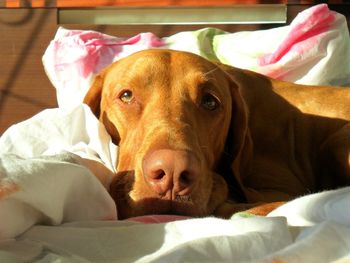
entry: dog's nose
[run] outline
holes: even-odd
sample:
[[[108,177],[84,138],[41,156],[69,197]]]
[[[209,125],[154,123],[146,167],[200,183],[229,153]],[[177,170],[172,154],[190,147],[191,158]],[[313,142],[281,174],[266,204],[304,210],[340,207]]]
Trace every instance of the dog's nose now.
[[[197,179],[199,174],[199,162],[193,153],[188,151],[165,149],[161,149],[152,152],[145,157],[143,161],[143,172],[146,180],[155,192],[168,198],[174,198],[180,196],[185,196],[190,194]]]

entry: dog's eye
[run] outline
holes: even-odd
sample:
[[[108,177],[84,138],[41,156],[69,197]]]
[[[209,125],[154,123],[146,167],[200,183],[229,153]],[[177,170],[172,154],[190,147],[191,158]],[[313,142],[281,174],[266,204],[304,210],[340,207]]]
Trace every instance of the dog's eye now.
[[[119,97],[122,102],[127,103],[127,104],[132,102],[133,98],[133,94],[132,91],[128,90],[123,90],[125,91],[122,91]]]
[[[201,99],[201,106],[205,108],[207,110],[212,111],[216,110],[219,106],[219,102],[217,98],[214,96],[208,93],[207,93],[203,95]]]

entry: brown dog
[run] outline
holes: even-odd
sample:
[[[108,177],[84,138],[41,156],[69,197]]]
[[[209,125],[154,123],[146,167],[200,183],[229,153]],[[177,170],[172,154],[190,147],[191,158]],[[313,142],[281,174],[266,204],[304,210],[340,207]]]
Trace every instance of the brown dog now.
[[[118,170],[110,190],[117,204],[119,216],[123,218],[147,214],[179,214],[193,216],[216,215],[226,217],[238,211],[252,207],[257,204],[288,200],[307,193],[349,184],[350,180],[350,89],[342,88],[304,86],[275,80],[256,73],[210,62],[199,56],[190,53],[166,50],[149,50],[136,53],[113,64],[96,77],[94,82],[84,100],[105,126],[115,143],[119,145]]]

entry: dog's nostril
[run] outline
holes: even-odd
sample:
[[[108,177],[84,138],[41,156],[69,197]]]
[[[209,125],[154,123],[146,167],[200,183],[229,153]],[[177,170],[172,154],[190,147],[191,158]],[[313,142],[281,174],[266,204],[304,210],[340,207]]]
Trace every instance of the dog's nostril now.
[[[180,178],[179,178],[182,185],[189,185],[191,182],[192,181],[191,178],[190,172],[186,171],[184,171],[180,174]]]
[[[155,172],[153,176],[154,181],[155,180],[159,180],[163,179],[166,175],[167,174],[163,171],[165,170],[159,170]]]

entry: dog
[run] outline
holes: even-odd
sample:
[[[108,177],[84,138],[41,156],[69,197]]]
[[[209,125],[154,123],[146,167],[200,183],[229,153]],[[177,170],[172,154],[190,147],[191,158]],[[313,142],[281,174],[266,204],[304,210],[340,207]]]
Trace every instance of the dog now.
[[[195,54],[171,50],[157,49],[137,52],[112,64],[98,74],[86,95],[84,101],[104,125],[114,143],[119,146],[117,170],[110,188],[110,193],[117,205],[119,217],[124,218],[149,214],[175,214],[197,217],[212,215],[226,218],[239,211],[247,210],[259,214],[265,214],[287,201],[304,194],[348,185],[350,181],[350,88],[307,86],[275,80],[257,73],[209,61]]]

